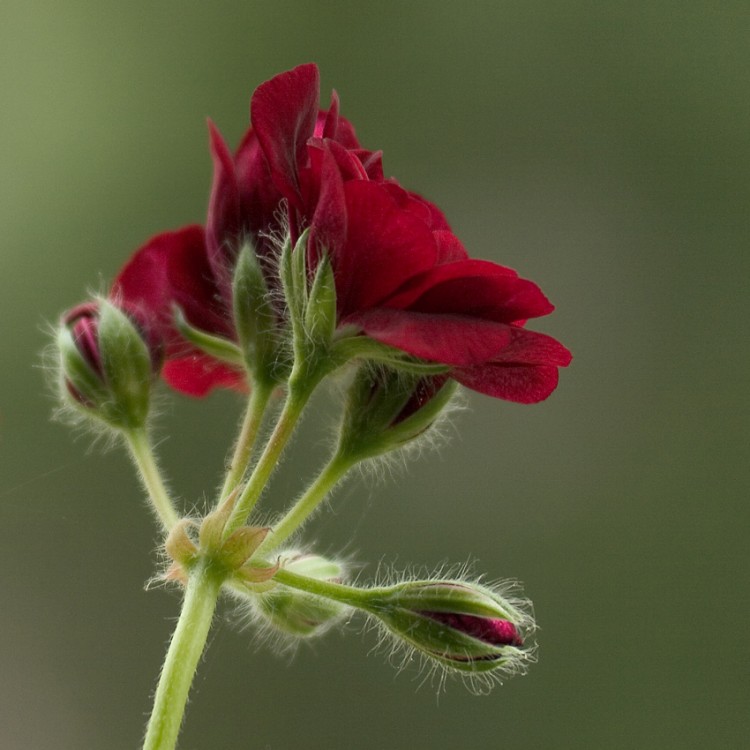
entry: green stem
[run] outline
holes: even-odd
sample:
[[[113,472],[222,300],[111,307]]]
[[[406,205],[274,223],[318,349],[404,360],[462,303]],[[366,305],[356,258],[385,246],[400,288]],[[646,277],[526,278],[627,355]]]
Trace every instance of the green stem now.
[[[274,575],[274,580],[286,586],[334,600],[346,605],[369,611],[370,607],[369,603],[377,589],[361,589],[343,584],[335,583],[297,574],[282,568]]]
[[[356,461],[336,453],[324,468],[313,483],[290,509],[278,524],[274,526],[271,532],[255,553],[259,557],[267,557],[271,552],[285,541],[304,523]]]
[[[256,381],[248,402],[240,433],[236,443],[234,453],[218,501],[218,505],[239,485],[248,467],[250,459],[265,413],[269,401],[274,388]]]
[[[149,437],[145,428],[141,428],[124,432],[131,456],[138,470],[142,483],[148,494],[154,511],[167,532],[171,530],[180,518],[176,510],[164,483],[155,458]]]
[[[290,387],[284,407],[274,430],[248,481],[239,497],[225,526],[224,533],[225,540],[233,532],[244,524],[268,482],[299,420],[302,411],[314,389],[314,385],[309,388],[298,390]]]
[[[207,639],[221,586],[221,578],[205,564],[199,564],[189,577],[181,613],[168,650],[155,696],[153,709],[144,740],[143,750],[174,750],[179,732],[190,687]]]

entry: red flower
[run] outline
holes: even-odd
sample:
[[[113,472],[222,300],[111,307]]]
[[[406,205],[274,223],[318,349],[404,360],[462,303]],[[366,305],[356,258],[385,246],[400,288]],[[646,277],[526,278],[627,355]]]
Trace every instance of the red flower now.
[[[338,115],[338,98],[334,92],[329,111],[318,110],[319,83],[317,66],[308,63],[261,84],[251,99],[251,127],[233,156],[214,127],[209,126],[214,173],[206,230],[194,226],[156,237],[134,255],[115,282],[115,291],[147,311],[162,324],[168,344],[164,377],[176,389],[199,396],[216,387],[242,387],[244,373],[204,355],[180,339],[171,322],[173,304],[179,304],[192,326],[225,338],[236,339],[232,319],[231,280],[236,256],[244,239],[252,241],[271,290],[279,287],[275,259],[279,235],[288,231],[293,242],[309,226],[308,257],[313,267],[323,252],[330,256],[336,281],[338,328],[354,335],[363,334],[419,358],[449,366],[451,376],[468,387],[499,398],[528,403],[545,399],[556,386],[558,367],[569,364],[570,352],[552,338],[524,329],[528,319],[548,314],[553,308],[537,286],[511,270],[486,261],[471,260],[437,207],[383,176],[380,153],[361,149],[350,123]]]

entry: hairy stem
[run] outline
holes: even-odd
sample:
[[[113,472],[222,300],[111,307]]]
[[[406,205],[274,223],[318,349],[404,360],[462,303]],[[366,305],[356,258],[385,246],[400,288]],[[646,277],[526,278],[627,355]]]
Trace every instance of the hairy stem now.
[[[234,531],[244,524],[261,495],[278,463],[282,453],[294,431],[302,412],[312,392],[312,388],[298,390],[290,388],[284,407],[274,430],[247,483],[241,493],[226,524],[224,531],[225,539]]]
[[[371,609],[369,603],[377,589],[361,589],[343,584],[335,583],[297,574],[282,568],[274,575],[274,580],[286,586],[330,599],[352,607],[367,610]]]
[[[285,541],[304,523],[351,467],[356,462],[337,453],[326,465],[313,483],[290,509],[277,525],[273,527],[272,531],[257,550],[256,555],[260,557],[266,556]]]
[[[179,515],[176,510],[164,482],[156,461],[151,443],[146,430],[142,428],[124,432],[131,457],[138,471],[142,483],[148,494],[152,507],[165,530],[169,532],[179,519]]]
[[[142,750],[174,750],[181,725],[189,691],[210,629],[221,585],[221,579],[206,563],[201,563],[191,573],[185,593],[182,610],[167,653],[154,700],[153,710],[148,725]]]
[[[246,411],[230,465],[218,501],[218,505],[240,484],[248,467],[254,446],[271,396],[273,391],[273,387],[257,382],[254,386],[248,402]]]

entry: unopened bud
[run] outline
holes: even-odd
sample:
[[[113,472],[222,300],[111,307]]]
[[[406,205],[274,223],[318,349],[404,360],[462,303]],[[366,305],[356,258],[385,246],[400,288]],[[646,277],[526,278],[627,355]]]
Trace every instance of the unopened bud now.
[[[304,638],[320,635],[338,620],[347,607],[337,602],[279,584],[270,591],[258,597],[256,610],[263,620],[274,628],[293,636]],[[284,569],[297,574],[325,581],[339,582],[346,573],[341,563],[313,554],[289,551],[280,555]]]
[[[382,589],[374,589],[366,610],[381,622],[389,632],[424,655],[450,669],[467,673],[483,673],[495,671],[517,672],[529,658],[530,650],[525,647],[525,633],[533,629],[533,619],[516,604],[512,603],[496,592],[473,582],[449,581],[413,581]]]
[[[365,366],[360,369],[349,391],[340,434],[340,451],[358,459],[370,458],[400,448],[424,434],[436,421],[455,393],[456,383],[444,375],[422,376],[401,372],[385,367],[371,367]]]
[[[116,428],[129,429],[143,427],[148,415],[152,383],[161,366],[161,346],[139,322],[107,300],[100,300],[77,306],[64,315],[58,332],[57,343],[60,356],[63,394],[67,401]]]

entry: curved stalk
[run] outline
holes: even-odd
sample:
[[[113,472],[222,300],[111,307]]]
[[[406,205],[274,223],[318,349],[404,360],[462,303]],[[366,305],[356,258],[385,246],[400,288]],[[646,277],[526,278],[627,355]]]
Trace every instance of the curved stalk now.
[[[169,532],[178,521],[180,517],[175,508],[169,493],[165,485],[154,455],[150,440],[145,429],[141,428],[124,432],[131,457],[138,471],[142,483],[148,494],[153,510],[166,531]]]

